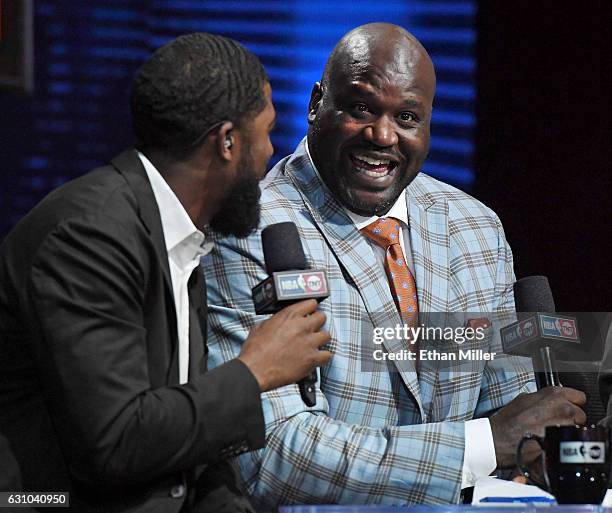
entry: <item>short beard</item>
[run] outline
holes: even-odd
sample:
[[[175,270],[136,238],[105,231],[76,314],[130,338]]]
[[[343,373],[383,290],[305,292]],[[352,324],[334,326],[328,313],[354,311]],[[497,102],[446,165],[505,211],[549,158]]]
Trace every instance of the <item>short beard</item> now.
[[[364,217],[381,216],[387,213],[395,203],[402,192],[401,190],[398,195],[393,198],[383,202],[381,202],[373,206],[366,203],[362,202],[347,191],[340,188],[334,192],[334,194],[337,200],[347,209],[352,212]]]
[[[349,188],[345,186],[342,178],[339,178],[336,169],[336,164],[332,163],[330,159],[321,158],[318,151],[319,147],[317,143],[321,136],[321,131],[316,121],[311,128],[308,138],[309,149],[320,178],[330,191],[337,202],[350,211],[364,217],[381,216],[385,214],[390,210],[404,190],[407,185],[395,187],[392,193],[392,197],[386,200],[373,205],[363,202],[356,196],[352,194]]]
[[[222,236],[234,236],[240,238],[246,237],[256,230],[259,224],[260,216],[260,196],[259,181],[254,171],[251,159],[247,155],[238,165],[238,180],[224,201],[224,208],[210,220],[210,228]]]
[[[395,203],[400,195],[403,194],[405,189],[412,180],[407,184],[399,183],[395,184],[391,192],[391,196],[387,199],[374,204],[370,204],[361,200],[357,195],[352,194],[352,190],[345,185],[342,179],[338,180],[334,170],[324,169],[320,174],[322,179],[329,189],[336,200],[345,208],[352,212],[364,217],[381,216],[387,213]]]

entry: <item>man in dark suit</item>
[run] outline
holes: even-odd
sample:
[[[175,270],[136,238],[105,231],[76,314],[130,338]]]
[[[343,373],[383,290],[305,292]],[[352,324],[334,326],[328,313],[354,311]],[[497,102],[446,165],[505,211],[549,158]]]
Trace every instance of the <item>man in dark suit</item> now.
[[[224,459],[263,446],[265,429],[259,393],[294,382],[330,358],[328,352],[318,350],[330,337],[320,330],[325,320],[313,300],[293,305],[255,328],[239,355],[225,365],[206,373],[205,316],[199,258],[210,249],[201,230],[206,224],[223,233],[245,236],[257,226],[259,215],[259,182],[272,152],[269,136],[275,117],[268,79],[258,59],[235,41],[207,34],[190,34],[161,47],[140,69],[132,86],[131,105],[138,150],[125,151],[110,163],[52,192],[17,225],[0,247],[0,431],[6,438],[20,468],[20,480],[25,491],[69,491],[74,511],[242,511],[250,508],[236,488],[233,471]]]

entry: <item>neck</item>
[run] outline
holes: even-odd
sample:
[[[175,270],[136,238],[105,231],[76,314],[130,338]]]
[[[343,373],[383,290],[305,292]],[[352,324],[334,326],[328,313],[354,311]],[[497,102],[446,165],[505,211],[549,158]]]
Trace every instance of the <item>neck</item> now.
[[[211,180],[210,162],[195,158],[179,161],[154,150],[144,153],[162,176],[177,197],[190,218],[196,227],[201,230],[207,225],[214,214],[220,206],[218,199],[219,192],[215,186],[215,180]]]

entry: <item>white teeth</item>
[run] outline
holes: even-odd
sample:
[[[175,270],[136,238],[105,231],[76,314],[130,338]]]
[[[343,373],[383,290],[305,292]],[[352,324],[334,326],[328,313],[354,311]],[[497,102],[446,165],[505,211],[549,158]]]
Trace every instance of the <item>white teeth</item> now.
[[[353,155],[357,165],[357,168],[363,173],[370,177],[375,178],[382,178],[388,175],[390,170],[389,165],[391,161],[387,159],[381,160],[373,159],[364,155]],[[363,162],[370,165],[383,166],[387,166],[385,170],[379,171],[373,171],[368,169],[364,166],[360,166],[358,162]]]
[[[375,178],[381,178],[386,176],[390,173],[388,171],[381,173],[382,172],[377,172],[366,170],[362,168],[361,167],[362,172],[368,176]]]
[[[371,158],[365,155],[357,154],[353,156],[359,160],[361,160],[371,165],[381,166],[382,165],[389,165],[391,160],[387,159],[382,159],[382,160]]]

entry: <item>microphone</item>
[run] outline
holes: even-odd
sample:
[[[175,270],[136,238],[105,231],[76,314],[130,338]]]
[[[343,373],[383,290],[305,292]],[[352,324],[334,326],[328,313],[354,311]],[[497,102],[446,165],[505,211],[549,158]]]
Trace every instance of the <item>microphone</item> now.
[[[506,354],[531,357],[533,362],[537,388],[540,389],[549,386],[562,386],[559,377],[555,355],[555,351],[561,348],[581,343],[576,318],[558,315],[554,313],[556,309],[548,280],[545,276],[532,276],[518,280],[514,286],[515,304],[519,320],[501,329],[502,346]]]
[[[328,297],[329,293],[326,273],[322,270],[307,269],[306,259],[296,226],[293,222],[283,222],[267,226],[262,232],[262,242],[265,264],[269,277],[252,288],[253,299],[256,314],[270,314],[278,312],[283,308],[301,300],[315,298],[319,302]],[[307,406],[314,406],[316,402],[315,384],[317,380],[316,370],[298,382],[301,398]]]

